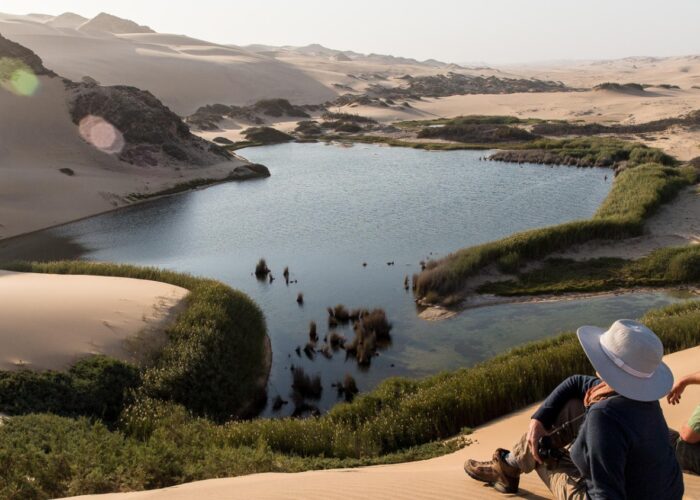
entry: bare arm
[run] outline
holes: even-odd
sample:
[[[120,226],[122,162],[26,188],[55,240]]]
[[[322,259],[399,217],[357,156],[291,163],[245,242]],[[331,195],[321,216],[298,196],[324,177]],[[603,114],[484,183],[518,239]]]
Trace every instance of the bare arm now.
[[[686,422],[681,428],[680,432],[680,436],[683,441],[687,443],[692,444],[700,443],[700,433],[695,432]]]
[[[675,405],[679,403],[683,392],[688,385],[700,385],[700,371],[695,373],[688,375],[680,379],[676,382],[671,390],[667,396],[667,400],[670,404]]]

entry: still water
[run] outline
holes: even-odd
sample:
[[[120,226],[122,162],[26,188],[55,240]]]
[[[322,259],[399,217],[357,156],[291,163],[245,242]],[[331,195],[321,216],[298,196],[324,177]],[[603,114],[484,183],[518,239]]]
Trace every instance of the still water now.
[[[271,179],[225,184],[96,217],[51,230],[54,234],[72,238],[89,249],[84,258],[159,266],[216,278],[248,293],[265,312],[273,349],[269,396],[289,397],[292,364],[321,375],[324,388],[319,407],[326,410],[338,400],[330,385],[349,373],[356,377],[359,388],[366,392],[388,376],[421,376],[476,363],[515,345],[575,328],[584,323],[604,325],[619,317],[639,317],[646,309],[679,300],[661,292],[542,304],[514,304],[472,309],[449,321],[430,323],[418,319],[412,295],[403,288],[404,277],[419,271],[419,261],[522,230],[591,216],[610,189],[609,170],[509,164],[479,161],[486,153],[470,151],[435,152],[367,145],[348,147],[319,144],[289,144],[243,150],[241,155],[270,167]],[[392,344],[362,370],[340,350],[330,360],[318,355],[312,361],[294,351],[307,343],[309,321],[317,321],[321,339],[328,332],[326,307],[339,303],[353,307],[384,308],[393,324]],[[272,284],[257,281],[252,273],[259,257],[265,257],[276,279]],[[281,274],[285,266],[290,267],[292,284],[286,286]],[[306,297],[302,308],[295,301],[299,291]],[[342,332],[350,339],[353,335],[349,328]],[[280,414],[291,413],[290,404]]]

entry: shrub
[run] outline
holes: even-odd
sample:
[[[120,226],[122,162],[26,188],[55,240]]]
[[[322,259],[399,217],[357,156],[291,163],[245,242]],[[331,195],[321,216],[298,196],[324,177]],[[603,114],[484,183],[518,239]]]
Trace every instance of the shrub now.
[[[307,398],[310,399],[320,399],[322,391],[321,379],[319,375],[311,376],[306,374],[303,368],[299,367],[292,367],[292,376],[293,380],[292,387],[296,400],[300,401]]]
[[[47,371],[39,372],[24,370],[13,372],[0,372],[0,411],[11,415],[48,412],[60,415],[73,416],[83,415],[102,419],[107,422],[114,422],[122,411],[127,392],[140,384],[140,374],[136,367],[127,363],[103,356],[90,356],[74,364],[67,372]]]
[[[216,281],[198,278],[185,274],[145,267],[78,261],[44,263],[20,263],[4,267],[14,271],[115,276],[154,280],[187,288],[190,292],[187,297],[185,310],[179,314],[175,323],[166,331],[169,341],[153,365],[142,373],[142,384],[137,391],[137,397],[147,397],[180,403],[194,413],[220,420],[257,413],[254,406],[261,404],[264,391],[259,382],[267,367],[261,361],[264,357],[266,326],[262,312],[246,295]]]
[[[255,269],[255,276],[261,279],[265,279],[270,272],[270,270],[268,267],[264,258],[261,258],[258,262]]]

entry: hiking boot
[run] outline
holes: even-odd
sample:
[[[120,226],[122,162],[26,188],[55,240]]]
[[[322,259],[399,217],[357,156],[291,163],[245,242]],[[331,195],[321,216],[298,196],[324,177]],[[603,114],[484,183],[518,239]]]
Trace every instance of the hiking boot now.
[[[473,479],[493,485],[496,490],[503,493],[518,493],[520,470],[510,465],[505,461],[505,457],[510,451],[499,448],[495,451],[491,461],[483,461],[467,460],[464,464],[464,470]]]

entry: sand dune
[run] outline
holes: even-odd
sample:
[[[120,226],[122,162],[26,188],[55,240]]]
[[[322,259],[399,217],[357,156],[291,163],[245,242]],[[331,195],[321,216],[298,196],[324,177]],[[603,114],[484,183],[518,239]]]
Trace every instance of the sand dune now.
[[[120,161],[88,144],[79,134],[78,128],[71,120],[66,99],[66,90],[61,79],[41,76],[39,80],[40,86],[36,93],[29,97],[16,95],[0,88],[0,108],[3,112],[0,120],[0,239],[62,223],[106,211],[129,203],[127,196],[132,193],[145,193],[159,190],[185,180],[200,177],[222,178],[243,161],[236,160],[202,168],[174,170],[168,167],[137,167]],[[70,175],[61,172],[62,168],[71,170],[74,174]]]
[[[530,416],[534,410],[532,406],[477,429],[472,436],[473,444],[456,453],[425,461],[363,468],[305,472],[296,474],[266,473],[235,478],[207,480],[154,491],[130,493],[84,496],[75,498],[102,500],[185,500],[204,498],[211,500],[236,500],[240,499],[273,500],[291,499],[308,500],[352,499],[363,500],[432,499],[436,500],[491,499],[505,498],[552,499],[551,495],[535,473],[522,477],[520,494],[503,496],[492,489],[467,477],[462,470],[462,462],[469,457],[485,459],[491,456],[496,447],[509,447],[525,430]],[[687,388],[680,405],[672,407],[663,401],[662,405],[669,425],[676,428],[687,419],[700,398],[700,386]],[[698,370],[697,361],[700,354],[700,347],[669,355],[665,359],[677,377]],[[700,499],[700,476],[685,474],[686,500]]]
[[[0,370],[12,370],[26,368],[37,370],[51,369],[64,370],[79,358],[92,354],[103,354],[129,361],[137,360],[128,340],[137,341],[135,337],[142,335],[140,342],[152,341],[172,319],[172,314],[188,291],[171,285],[152,281],[110,277],[14,273],[0,270],[0,343],[3,347],[0,359]]]
[[[140,34],[116,35],[106,30],[125,31],[123,26],[108,22],[84,24],[93,29],[83,29],[70,19],[54,20],[61,28],[26,17],[0,15],[0,33],[36,52],[50,68],[63,76],[78,81],[87,75],[105,85],[126,84],[150,91],[177,113],[183,116],[193,113],[200,106],[213,103],[248,104],[263,98],[285,97],[297,103],[322,102],[337,95],[335,91],[308,75],[302,70],[284,62],[241,49],[234,49],[178,35]],[[209,47],[209,53],[192,52],[197,48]]]
[[[679,85],[682,89],[689,89],[694,85],[700,85],[700,56],[694,55],[672,57],[631,57],[620,59],[593,61],[546,63],[525,66],[521,65],[510,66],[503,69],[530,77],[535,75],[539,78],[557,80],[572,86],[589,88],[604,82],[635,83],[654,85],[661,84]]]

